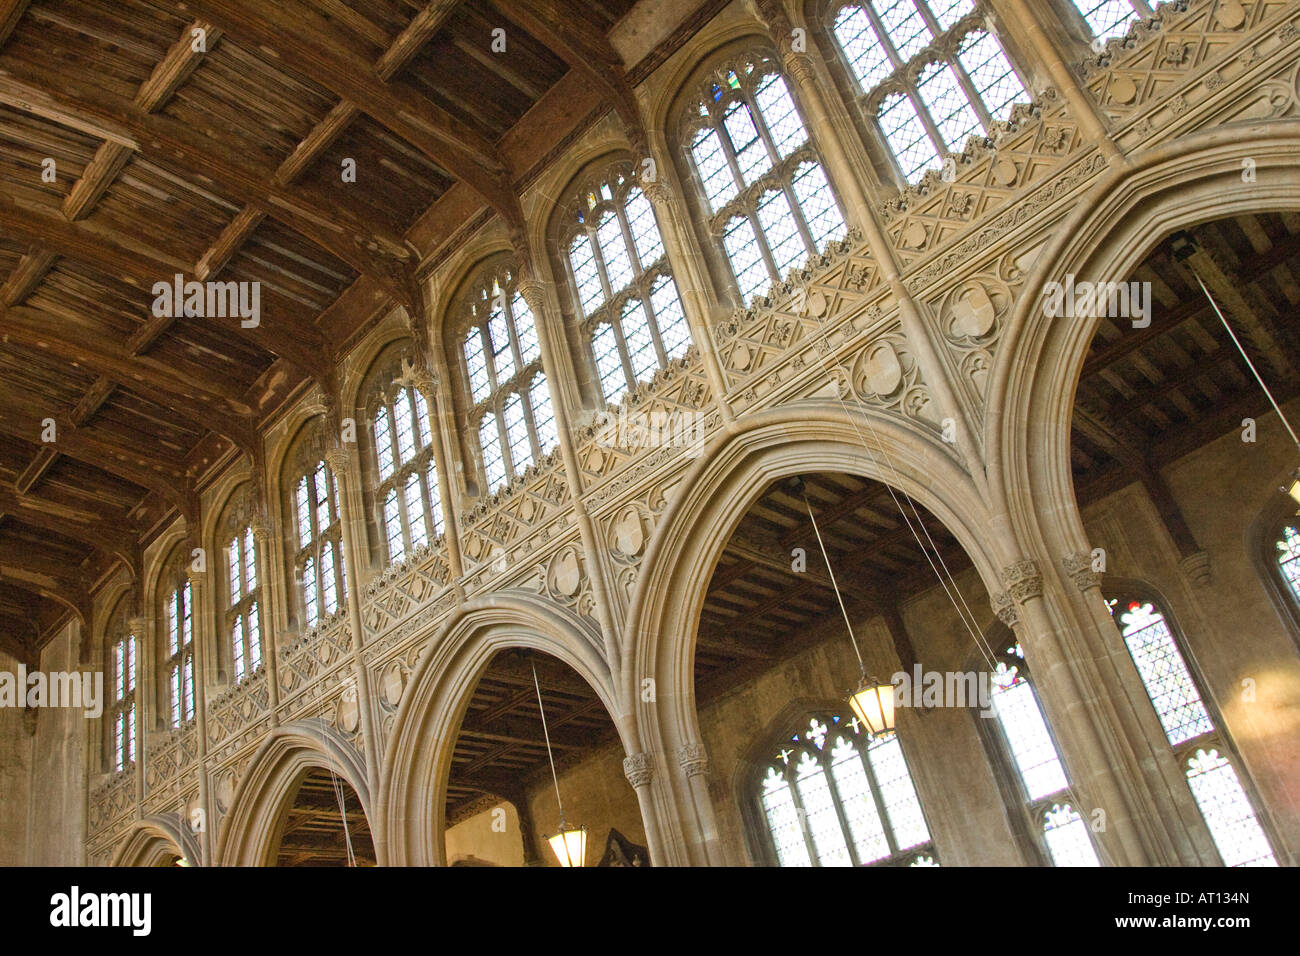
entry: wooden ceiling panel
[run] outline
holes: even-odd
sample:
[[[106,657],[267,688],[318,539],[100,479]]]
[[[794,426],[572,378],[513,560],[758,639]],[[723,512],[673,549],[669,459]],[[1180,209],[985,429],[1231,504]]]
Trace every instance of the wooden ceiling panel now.
[[[318,313],[327,307],[358,277],[356,271],[272,220],[264,220],[231,261],[226,278],[262,282],[261,307],[263,325],[277,322],[277,303],[268,297],[275,295],[282,298],[280,306]]]

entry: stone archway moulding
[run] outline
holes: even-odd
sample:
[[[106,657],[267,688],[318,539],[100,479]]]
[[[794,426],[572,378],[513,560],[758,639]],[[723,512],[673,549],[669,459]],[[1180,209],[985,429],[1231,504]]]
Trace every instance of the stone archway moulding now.
[[[258,751],[239,785],[230,811],[223,822],[215,856],[221,866],[268,866],[274,863],[280,826],[298,782],[305,773],[314,769],[328,770],[342,778],[357,794],[373,833],[376,829],[363,756],[322,721],[313,719],[299,721],[276,728]]]
[[[116,867],[145,867],[159,865],[173,855],[184,858],[193,866],[201,865],[201,854],[197,839],[188,826],[175,814],[158,814],[146,817],[135,824],[114,853],[109,866]]]
[[[523,592],[504,592],[468,601],[439,629],[413,672],[394,721],[380,775],[380,811],[387,865],[447,865],[444,837],[447,781],[459,726],[480,677],[495,653],[508,648],[527,648],[555,657],[576,671],[595,691],[627,745],[628,733],[600,647],[603,640],[565,610],[545,600]]]
[[[712,571],[741,518],[772,482],[792,475],[816,472],[842,472],[881,481],[905,492],[943,523],[967,552],[990,593],[1000,588],[999,571],[1012,557],[1000,549],[978,489],[945,445],[894,418],[825,402],[807,402],[759,413],[742,420],[691,467],[665,513],[646,553],[629,613],[621,684],[624,696],[635,707],[639,750],[659,765],[652,777],[650,803],[664,841],[654,862],[675,865],[721,863],[708,788],[703,780],[708,758],[703,754],[694,697],[693,658],[698,621]],[[637,692],[646,677],[654,680],[653,700],[647,701]]]

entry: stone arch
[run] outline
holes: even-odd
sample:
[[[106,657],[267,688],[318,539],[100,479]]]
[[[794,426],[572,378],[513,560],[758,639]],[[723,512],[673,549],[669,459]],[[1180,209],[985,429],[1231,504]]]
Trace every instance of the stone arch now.
[[[1109,172],[1062,225],[1025,282],[1026,290],[1041,290],[1048,281],[1062,281],[1068,273],[1123,279],[1170,233],[1207,221],[1250,213],[1300,208],[1293,158],[1300,147],[1300,121],[1273,121],[1202,133],[1159,147],[1136,158],[1132,166]],[[1069,461],[1070,429],[1075,392],[1087,352],[1101,318],[1052,321],[1043,316],[1040,294],[1029,291],[1017,305],[996,363],[986,406],[985,445],[992,493],[998,511],[1004,509],[1019,541],[1045,545],[1045,552],[1057,556],[1088,549],[1073,490]],[[1255,182],[1242,182],[1245,159],[1255,161]]]
[[[218,864],[226,866],[269,866],[274,864],[280,826],[297,783],[304,774],[314,768],[327,770],[339,776],[357,795],[368,820],[373,821],[372,805],[363,756],[327,724],[319,719],[308,719],[281,726],[273,730],[254,756],[237,789],[229,812],[222,823],[215,854]],[[382,854],[377,841],[376,852]]]
[[[148,867],[165,865],[170,855],[176,855],[184,859],[192,866],[201,865],[202,861],[199,845],[192,830],[175,814],[154,814],[146,817],[132,825],[126,837],[117,847],[110,862],[111,867]]]
[[[963,546],[990,594],[998,588],[998,571],[1007,561],[993,550],[995,538],[984,503],[971,479],[943,445],[900,421],[877,413],[865,414],[825,402],[807,402],[753,415],[713,445],[687,473],[647,548],[629,611],[620,684],[626,701],[634,702],[639,748],[660,764],[651,782],[653,807],[669,821],[694,821],[693,834],[676,824],[661,827],[666,842],[655,862],[677,865],[722,862],[717,849],[708,845],[713,826],[709,792],[697,770],[700,735],[694,697],[693,662],[698,621],[712,571],[739,521],[772,482],[798,473],[836,471],[873,479],[903,491],[933,514]],[[638,690],[646,677],[654,678],[654,700],[645,702]],[[681,765],[680,777],[672,767],[674,761]]]
[[[478,680],[497,651],[511,647],[537,650],[557,658],[575,670],[592,687],[620,732],[625,747],[630,737],[617,702],[614,685],[600,650],[600,635],[578,622],[570,613],[538,597],[520,592],[505,592],[468,601],[437,631],[411,676],[389,736],[380,777],[381,818],[388,865],[446,865],[443,835],[447,777],[460,723]]]

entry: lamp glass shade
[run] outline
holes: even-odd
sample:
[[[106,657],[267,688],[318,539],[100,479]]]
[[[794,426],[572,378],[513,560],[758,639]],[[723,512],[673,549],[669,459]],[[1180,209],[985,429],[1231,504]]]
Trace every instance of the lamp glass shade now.
[[[1300,471],[1298,471],[1291,479],[1287,490],[1290,496],[1300,505]]]
[[[890,684],[884,684],[872,678],[863,682],[850,699],[850,706],[855,714],[868,728],[873,735],[894,731],[895,725],[895,708],[894,687]]]
[[[559,862],[562,867],[585,867],[585,854],[587,838],[585,827],[567,828],[562,827],[560,831],[547,839]]]

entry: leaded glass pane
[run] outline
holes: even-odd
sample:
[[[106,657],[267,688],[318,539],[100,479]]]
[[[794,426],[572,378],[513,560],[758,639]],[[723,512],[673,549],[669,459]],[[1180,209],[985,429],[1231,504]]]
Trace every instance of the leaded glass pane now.
[[[308,486],[308,479],[305,475],[297,484],[296,501],[299,548],[305,548],[310,542],[312,538],[312,530],[309,493]]]
[[[621,323],[635,379],[639,382],[651,376],[659,364],[649,329],[648,319],[640,302],[631,298],[625,303],[621,319]]]
[[[806,142],[808,137],[784,79],[777,73],[772,73],[761,80],[755,94],[760,113],[767,126],[778,155],[782,159]]]
[[[464,351],[472,397],[475,403],[482,401],[491,393],[491,383],[488,375],[481,330],[476,327],[469,330],[464,341]]]
[[[689,326],[682,307],[674,278],[662,274],[655,281],[651,291],[651,304],[657,318],[661,341],[666,355],[670,360],[679,357],[685,353],[691,344]]]
[[[305,620],[308,627],[314,626],[319,618],[318,599],[318,584],[314,559],[309,557],[305,561],[303,571],[303,589],[304,611]]]
[[[506,478],[506,470],[501,446],[497,417],[494,413],[487,413],[483,418],[479,427],[479,437],[483,458],[483,465],[488,484],[489,493],[495,490]]]
[[[905,62],[927,45],[933,38],[913,0],[876,0],[875,6],[881,21],[901,60]]]
[[[388,554],[390,562],[400,560],[404,554],[404,541],[402,531],[401,512],[396,490],[391,488],[385,496],[383,508],[384,512],[384,523]]]
[[[518,340],[518,346],[524,364],[530,364],[540,358],[540,348],[535,325],[534,317],[522,294],[516,292],[511,302],[511,308]]]
[[[442,535],[443,520],[438,479],[435,460],[430,456],[426,469],[426,479],[431,509],[432,531],[434,536]]]
[[[1068,803],[1053,804],[1043,815],[1043,831],[1050,855],[1055,866],[1098,867],[1100,863],[1088,833],[1087,826],[1077,811]]]
[[[1124,639],[1170,744],[1178,744],[1215,730],[1211,720],[1164,616],[1151,605],[1132,602],[1120,618]]]
[[[626,393],[628,386],[617,343],[615,331],[611,324],[602,323],[592,337],[592,345],[602,392],[607,403],[611,405],[618,404]]]
[[[1017,669],[1000,662],[993,680],[992,705],[1029,799],[1034,800],[1059,792],[1069,785],[1031,685],[1017,674]]]
[[[510,344],[510,332],[509,323],[504,310],[504,297],[498,288],[494,293],[492,302],[493,306],[488,322],[489,338],[492,345],[493,355],[492,359],[498,385],[505,383],[515,374],[514,359]]]
[[[540,455],[546,455],[558,442],[558,433],[556,429],[551,397],[545,375],[541,373],[534,378],[529,390],[529,399],[532,411]]]
[[[1137,12],[1128,0],[1075,0],[1075,6],[1083,16],[1096,38],[1101,40],[1124,35],[1132,22],[1139,18]]]
[[[764,781],[761,800],[767,822],[776,849],[779,865],[783,867],[811,867],[812,863],[803,835],[799,814],[788,784],[773,768],[769,768],[768,775]]]
[[[698,131],[691,148],[693,157],[700,176],[704,194],[709,203],[711,210],[715,212],[721,209],[737,195],[738,187],[717,134],[713,128],[705,127]]]
[[[938,22],[940,29],[947,32],[959,19],[970,11],[974,4],[974,0],[927,0],[928,6],[932,14]]]
[[[843,7],[837,16],[833,29],[849,64],[863,92],[869,92],[893,72],[894,67],[884,43],[879,38],[864,9],[860,5],[853,4]]]
[[[417,447],[424,448],[432,442],[432,435],[428,405],[422,393],[416,389],[412,389],[411,394],[415,404],[417,425]]]
[[[793,176],[792,184],[796,198],[816,245],[820,250],[828,241],[842,239],[847,233],[847,227],[820,165],[809,162],[800,165]]]
[[[334,614],[338,606],[337,584],[335,576],[335,565],[336,557],[333,542],[327,542],[322,550],[321,565],[322,593],[322,604],[324,613],[328,615]]]
[[[924,69],[918,79],[917,88],[949,150],[955,152],[961,151],[969,137],[983,131],[981,121],[968,99],[951,67],[945,63],[932,63]]]
[[[522,398],[516,393],[512,393],[506,399],[503,410],[503,416],[513,469],[516,474],[520,473],[531,463],[532,455],[527,428],[524,415]]]
[[[325,466],[322,462],[317,466],[313,476],[315,495],[315,533],[313,537],[321,535],[330,523],[328,483]]]
[[[1008,118],[1012,104],[1018,101],[1028,101],[1028,96],[1000,45],[993,35],[983,30],[974,30],[963,39],[958,58],[967,72],[990,116],[995,120],[1004,120]]]
[[[255,543],[251,529],[245,529],[243,539],[243,545],[245,564],[245,574],[244,578],[245,588],[245,594],[251,593],[258,586],[258,577],[256,567]]]
[[[250,670],[255,672],[261,665],[260,611],[256,602],[251,605],[249,613],[249,642]]]
[[[750,184],[770,166],[771,160],[763,143],[750,112],[750,106],[743,100],[738,100],[729,105],[723,116],[723,123],[732,142],[737,163],[743,180],[746,185]]]
[[[399,464],[404,465],[414,457],[416,444],[414,421],[410,404],[410,393],[405,391],[399,394],[394,402]]]
[[[228,564],[230,577],[231,605],[237,604],[242,593],[242,559],[240,551],[238,537],[228,545]]]
[[[232,638],[234,675],[236,682],[241,681],[244,676],[243,631],[243,616],[236,616],[232,628]]]
[[[607,276],[612,292],[616,294],[625,288],[632,280],[634,271],[619,217],[611,210],[604,213],[597,228],[597,241],[606,266]]]
[[[394,473],[394,461],[388,415],[388,410],[386,406],[381,406],[375,411],[374,425],[378,468],[380,481],[386,481]]]
[[[407,477],[405,485],[405,500],[412,548],[417,548],[428,544],[428,536],[425,518],[425,511],[418,472],[411,472]]]
[[[1186,761],[1186,773],[1191,790],[1225,866],[1269,867],[1278,865],[1268,841],[1232,764],[1215,749],[1199,749]]]
[[[930,835],[899,743],[895,734],[875,736],[868,749],[868,758],[888,816],[890,827],[898,849],[905,850],[930,841]]]
[[[663,256],[665,251],[651,203],[640,189],[634,188],[627,194],[625,205],[625,211],[639,260],[643,269],[652,266]]]
[[[771,284],[771,278],[767,270],[750,221],[747,217],[737,216],[727,224],[723,237],[723,243],[743,299],[747,302]]]
[[[910,97],[901,93],[894,93],[884,97],[877,117],[883,133],[907,180],[914,181],[928,168],[938,168],[941,164],[940,160]]]
[[[851,866],[852,862],[824,770],[818,761],[805,751],[801,756],[796,775],[796,786],[805,814],[805,818],[817,853],[818,863],[822,866]]]
[[[604,292],[595,258],[588,235],[584,231],[577,234],[570,243],[569,258],[577,288],[580,307],[584,315],[589,315],[600,306],[604,299]]]
[[[773,190],[764,194],[759,201],[757,209],[758,219],[774,258],[778,276],[784,276],[796,264],[807,258],[808,251],[799,232],[798,226],[784,190]]]
[[[838,736],[832,751],[831,772],[851,834],[860,864],[867,864],[889,856],[891,851],[859,751],[850,740]]]

